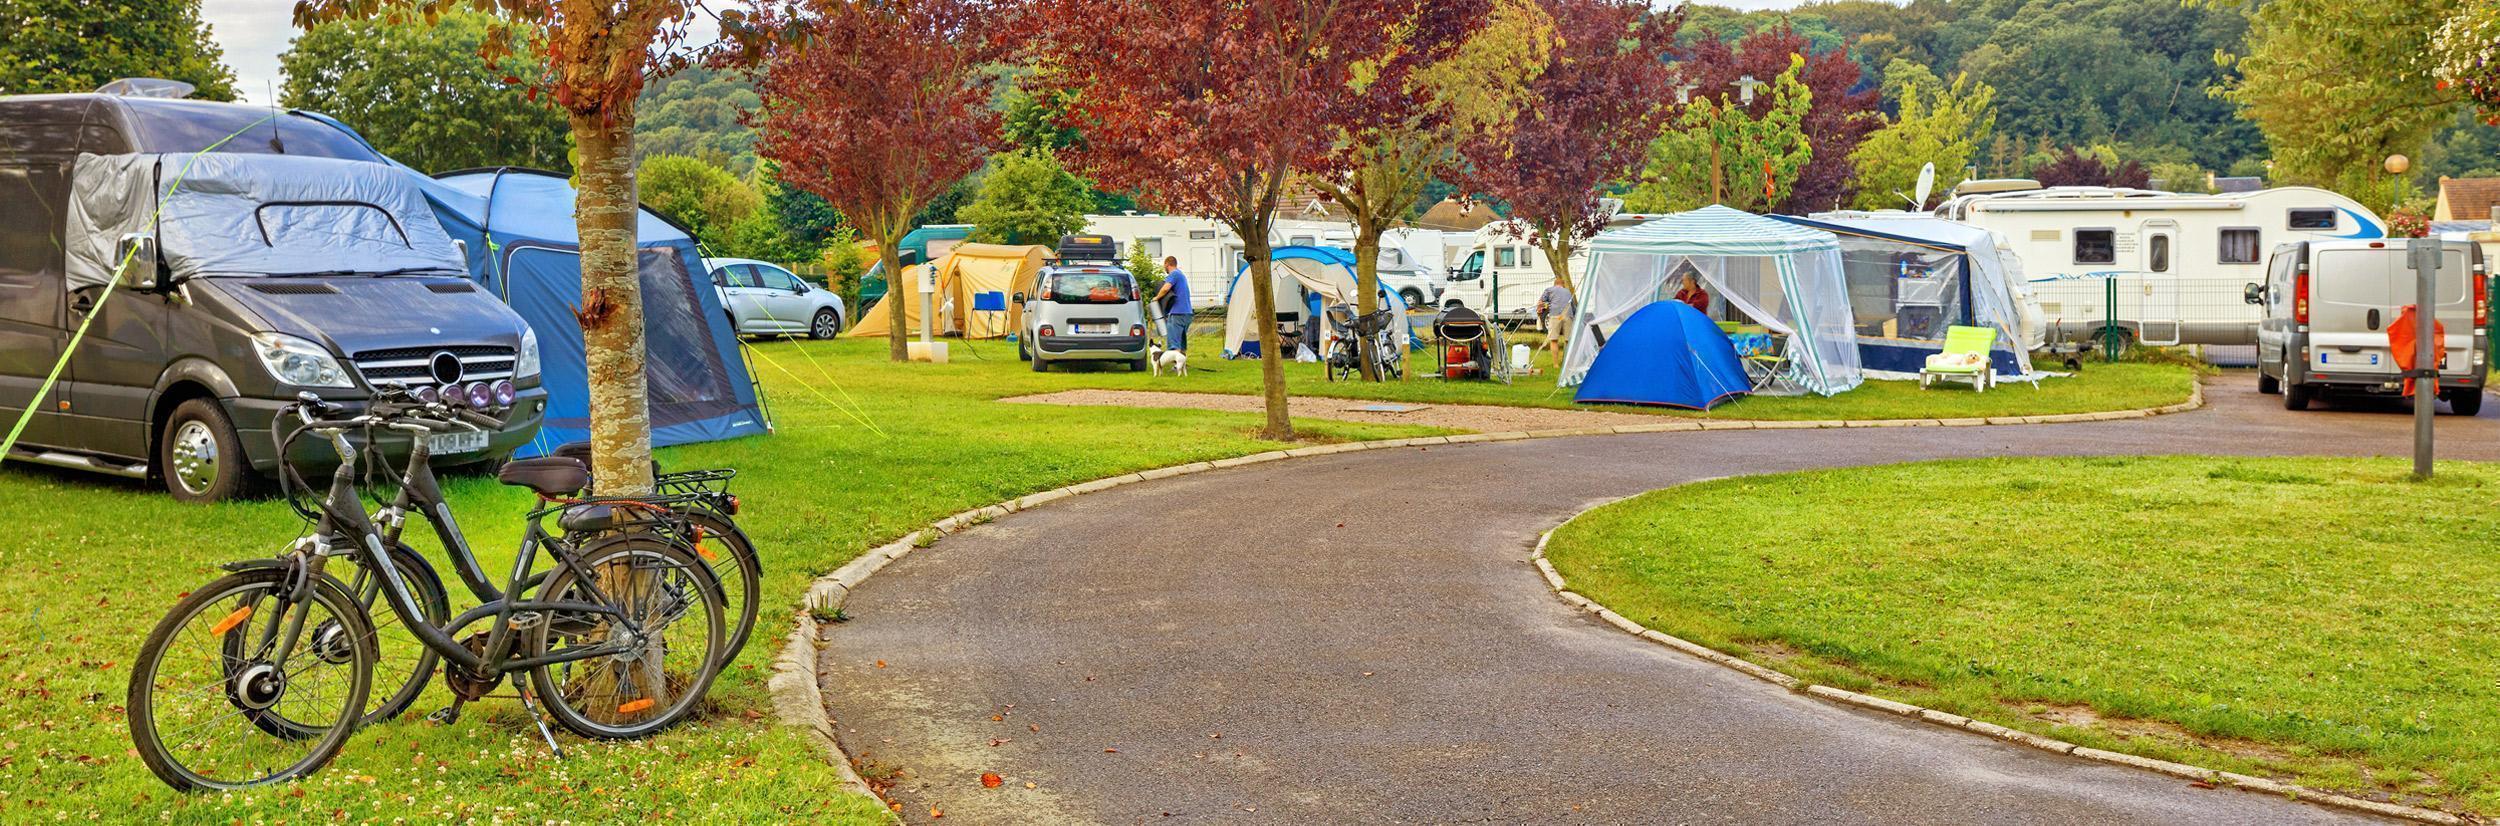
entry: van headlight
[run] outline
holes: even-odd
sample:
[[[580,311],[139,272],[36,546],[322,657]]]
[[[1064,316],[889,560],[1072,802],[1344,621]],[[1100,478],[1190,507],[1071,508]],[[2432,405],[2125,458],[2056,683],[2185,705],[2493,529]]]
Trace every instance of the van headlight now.
[[[524,325],[514,366],[514,375],[516,379],[537,376],[541,371],[539,346],[534,329]]]
[[[288,335],[264,332],[253,335],[254,351],[268,372],[281,383],[303,387],[354,387],[351,379],[330,352],[324,347],[311,341]]]

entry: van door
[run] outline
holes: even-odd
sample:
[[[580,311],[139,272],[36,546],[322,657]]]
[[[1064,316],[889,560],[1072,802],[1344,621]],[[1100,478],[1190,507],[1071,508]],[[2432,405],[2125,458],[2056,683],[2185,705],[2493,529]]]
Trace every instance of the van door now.
[[[2409,302],[2412,280],[2401,250],[2379,249],[2326,248],[2312,251],[2310,286],[2309,370],[2342,375],[2360,374],[2393,376],[2397,371],[2389,347],[2387,327],[2394,322],[2401,306]],[[2400,298],[2395,287],[2400,280],[2407,287]]]
[[[15,426],[31,403],[35,409],[19,439],[22,444],[66,447],[60,403],[68,400],[66,382],[37,399],[37,393],[67,343],[64,256],[60,242],[65,226],[69,162],[76,157],[76,125],[0,124],[0,199],[11,206],[0,210],[0,434]]]

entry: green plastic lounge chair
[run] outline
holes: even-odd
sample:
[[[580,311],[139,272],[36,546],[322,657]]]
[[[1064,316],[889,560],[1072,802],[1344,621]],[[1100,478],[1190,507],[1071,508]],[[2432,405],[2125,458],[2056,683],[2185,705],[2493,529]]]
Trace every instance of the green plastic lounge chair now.
[[[1920,373],[1920,380],[1922,388],[1931,387],[1938,381],[1964,381],[1970,383],[1976,391],[1983,392],[1996,382],[1990,355],[1998,331],[1991,327],[1953,326],[1948,328],[1941,353],[1928,356]]]

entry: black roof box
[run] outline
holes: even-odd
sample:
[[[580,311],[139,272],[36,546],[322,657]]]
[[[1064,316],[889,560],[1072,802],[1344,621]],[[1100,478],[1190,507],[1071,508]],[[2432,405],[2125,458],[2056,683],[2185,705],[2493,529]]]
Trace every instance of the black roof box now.
[[[1118,263],[1120,259],[1119,243],[1110,236],[1097,234],[1070,234],[1062,237],[1056,250],[1059,261],[1064,264],[1084,261]]]

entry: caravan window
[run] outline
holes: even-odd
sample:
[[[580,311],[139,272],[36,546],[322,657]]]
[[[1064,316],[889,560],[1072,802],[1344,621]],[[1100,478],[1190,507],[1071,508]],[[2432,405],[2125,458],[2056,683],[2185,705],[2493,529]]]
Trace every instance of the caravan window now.
[[[2218,245],[2219,253],[2218,262],[2224,264],[2255,264],[2259,262],[2260,246],[2260,230],[2256,228],[2236,227],[2220,229]]]
[[[1163,239],[1159,237],[1137,239],[1142,247],[1145,255],[1158,263],[1164,257],[1163,246]]]
[[[1289,245],[1298,246],[1316,246],[1316,240],[1314,236],[1301,235],[1289,237]]]
[[[1518,265],[1517,247],[1496,247],[1495,266],[1505,268],[1514,267]]]
[[[2073,262],[2079,264],[2115,264],[2115,233],[2114,229],[2076,229],[2073,247]]]
[[[1217,236],[1216,230],[1191,230],[1188,237],[1192,240],[1214,240]]]
[[[2330,208],[2305,208],[2288,210],[2288,228],[2297,231],[2330,231],[2335,229],[2338,223],[2337,210]]]
[[[2151,236],[2148,242],[2148,271],[2156,273],[2166,273],[2170,271],[2171,244],[2171,236],[2167,234],[2156,234]]]

